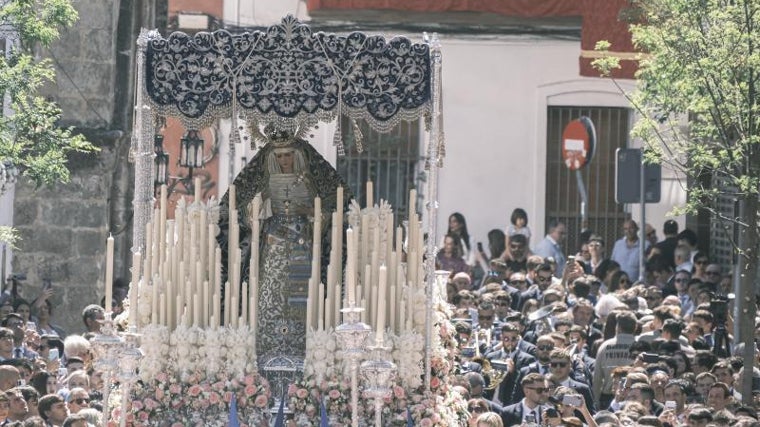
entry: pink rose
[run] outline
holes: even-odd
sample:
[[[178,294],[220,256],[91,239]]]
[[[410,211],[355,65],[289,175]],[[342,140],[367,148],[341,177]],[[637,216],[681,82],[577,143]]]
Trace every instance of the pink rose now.
[[[198,385],[194,385],[190,387],[188,391],[188,394],[193,397],[197,397],[201,392],[202,390],[200,386]]]
[[[245,384],[248,385],[253,385],[255,382],[255,378],[251,375],[247,375],[249,376],[245,376],[244,381]]]
[[[138,413],[138,419],[142,422],[147,422],[149,418],[149,414],[146,412],[142,411]]]
[[[224,393],[224,401],[228,403],[231,402],[233,394],[233,393],[228,391]]]
[[[155,409],[159,406],[157,402],[155,400],[148,398],[144,400],[145,407],[150,411]]]
[[[423,418],[420,422],[419,426],[420,425],[422,427],[431,427],[433,426],[433,422],[428,418]]]
[[[162,389],[158,388],[157,388],[155,392],[155,396],[158,401],[163,400],[164,396],[164,392]]]
[[[223,390],[225,386],[224,382],[220,381],[217,382],[212,385],[212,387],[216,390]]]
[[[212,405],[216,405],[217,404],[221,401],[221,397],[218,393],[214,392],[211,392],[209,396],[209,401]]]
[[[329,391],[328,395],[330,399],[337,400],[339,397],[340,399],[341,394],[338,390],[333,389]]]
[[[266,396],[262,395],[258,395],[255,399],[253,404],[257,407],[262,408],[266,407],[268,403],[268,399]]]
[[[394,386],[393,389],[393,393],[396,398],[401,399],[405,397],[405,392],[403,388],[403,387],[398,386]]]
[[[308,390],[301,388],[297,390],[296,395],[299,399],[304,399],[309,395]]]
[[[430,383],[431,390],[432,389],[437,389],[440,385],[440,380],[436,377],[432,377]]]
[[[179,394],[181,391],[181,386],[177,384],[172,384],[169,388],[170,393],[175,394]]]
[[[256,387],[252,385],[247,385],[244,389],[244,391],[245,395],[249,397],[252,396],[256,393]]]
[[[142,402],[138,400],[136,400],[132,402],[132,409],[136,411],[138,411],[144,408],[144,406]]]
[[[171,427],[184,427],[182,423],[178,422],[176,422],[172,424]]]
[[[168,375],[164,372],[162,372],[157,374],[156,379],[161,382],[166,382],[168,378]]]
[[[439,414],[434,412],[431,418],[431,421],[432,419],[433,423],[437,423],[441,421],[441,418]]]
[[[289,384],[287,392],[288,395],[295,395],[298,389],[296,385],[292,383],[290,384]]]

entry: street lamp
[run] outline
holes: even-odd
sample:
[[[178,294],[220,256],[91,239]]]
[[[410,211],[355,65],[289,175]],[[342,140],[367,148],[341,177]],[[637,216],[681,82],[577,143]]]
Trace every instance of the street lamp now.
[[[154,135],[154,144],[156,175],[154,185],[157,188],[163,185],[167,185],[169,195],[180,182],[188,194],[194,193],[193,170],[197,168],[203,168],[205,163],[204,154],[204,148],[205,142],[198,130],[188,130],[180,140],[180,153],[178,161],[179,166],[188,169],[188,174],[185,176],[174,177],[169,175],[169,155],[163,148],[164,136],[160,134]]]

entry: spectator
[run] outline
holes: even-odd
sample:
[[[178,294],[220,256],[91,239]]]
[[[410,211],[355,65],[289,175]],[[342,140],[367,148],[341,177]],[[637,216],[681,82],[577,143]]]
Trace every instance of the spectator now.
[[[99,333],[101,324],[104,319],[104,311],[102,307],[96,304],[93,304],[86,306],[82,313],[83,322],[85,326],[85,331],[90,332]]]
[[[62,339],[66,338],[66,332],[59,326],[51,323],[51,319],[53,312],[52,303],[47,299],[42,300],[36,300],[32,308],[37,320],[37,332],[42,335],[56,335]]]
[[[593,394],[596,400],[596,407],[607,407],[612,399],[611,370],[616,367],[633,363],[627,348],[635,341],[636,319],[632,312],[620,312],[616,317],[616,336],[602,343],[597,353],[596,362],[596,367],[593,377]]]
[[[565,239],[566,235],[566,231],[565,224],[555,219],[549,221],[548,232],[545,237],[536,247],[533,252],[538,255],[544,258],[552,257],[555,261],[557,265],[557,269],[555,273],[555,277],[561,277],[564,270],[566,258],[562,250],[561,246]]]
[[[68,409],[66,404],[62,398],[56,394],[49,394],[40,398],[39,405],[39,409],[40,415],[46,423],[52,426],[57,427],[61,426],[65,420],[69,415]]]
[[[88,393],[85,389],[78,387],[74,387],[69,389],[70,390],[66,398],[67,406],[70,414],[76,414],[81,410],[85,408],[89,407],[90,398]]]
[[[630,219],[623,222],[623,237],[616,241],[613,248],[612,254],[610,258],[620,264],[621,270],[627,273],[628,277],[636,280],[640,278],[639,265],[640,253],[641,247],[638,236],[638,227],[635,221]],[[644,242],[645,249],[649,246],[649,242]]]

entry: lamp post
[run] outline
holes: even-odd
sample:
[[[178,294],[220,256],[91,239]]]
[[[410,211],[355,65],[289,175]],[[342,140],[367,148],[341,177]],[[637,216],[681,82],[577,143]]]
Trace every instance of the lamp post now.
[[[168,194],[171,194],[175,187],[181,183],[189,194],[194,193],[193,182],[193,170],[199,168],[203,168],[205,164],[204,151],[205,142],[198,130],[188,130],[180,140],[180,152],[178,162],[179,167],[188,168],[188,175],[176,177],[169,174],[169,155],[163,148],[164,136],[160,134],[154,135],[154,149],[155,155],[156,177],[154,183],[155,188],[159,188],[166,183],[168,190]]]

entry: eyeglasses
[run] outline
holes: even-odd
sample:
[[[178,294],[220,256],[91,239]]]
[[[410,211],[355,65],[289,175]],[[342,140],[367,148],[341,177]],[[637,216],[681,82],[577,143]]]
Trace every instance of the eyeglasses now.
[[[472,413],[481,413],[486,412],[486,409],[478,406],[479,407],[468,407],[468,411]]]
[[[696,264],[698,264],[703,265],[708,263],[708,261],[706,260],[697,260],[693,263]]]
[[[524,387],[527,389],[533,390],[537,393],[540,394],[547,393],[549,390],[549,388],[541,387]]]
[[[656,235],[656,231],[651,231],[645,234],[649,237],[651,236],[655,236]]]
[[[511,280],[509,283],[515,285],[528,283],[524,280]]]
[[[550,365],[550,367],[555,368],[564,368],[568,366],[568,362],[551,362]]]
[[[72,402],[78,405],[82,405],[87,404],[89,403],[89,399],[83,398],[79,398],[77,399],[73,399]]]
[[[545,351],[550,351],[554,349],[554,346],[538,346],[536,347],[538,350]]]

